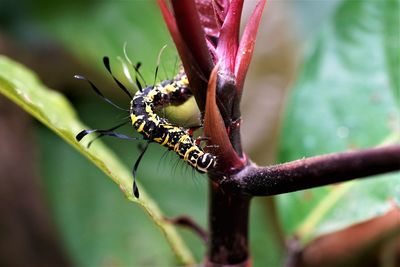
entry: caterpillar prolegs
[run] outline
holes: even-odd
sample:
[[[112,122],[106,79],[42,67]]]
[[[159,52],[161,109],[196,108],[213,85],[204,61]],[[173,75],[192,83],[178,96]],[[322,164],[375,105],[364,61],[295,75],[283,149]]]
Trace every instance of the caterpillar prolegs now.
[[[140,133],[147,142],[145,147],[134,165],[133,172],[133,176],[134,180],[133,189],[135,196],[139,198],[139,192],[136,185],[136,171],[140,161],[149,143],[154,142],[174,151],[181,158],[197,171],[205,173],[216,166],[216,157],[204,151],[200,144],[191,134],[191,129],[187,129],[170,123],[167,119],[156,114],[156,110],[171,104],[175,105],[185,102],[192,94],[186,74],[181,70],[172,80],[165,80],[157,84],[143,88],[143,90],[137,79],[139,90],[132,96],[127,88],[112,74],[108,58],[106,56],[103,60],[105,66],[117,84],[131,99],[129,111],[131,123],[138,133]],[[111,136],[126,139],[135,139],[119,133],[115,133],[114,130],[125,124],[124,123],[107,130],[83,130],[75,137],[79,141],[88,134],[96,132],[98,134],[96,138],[100,138],[104,136]],[[94,91],[106,101],[120,109],[122,108],[107,99],[94,84],[88,81]],[[87,80],[85,77],[76,75],[75,78]],[[135,69],[137,72],[137,65]]]

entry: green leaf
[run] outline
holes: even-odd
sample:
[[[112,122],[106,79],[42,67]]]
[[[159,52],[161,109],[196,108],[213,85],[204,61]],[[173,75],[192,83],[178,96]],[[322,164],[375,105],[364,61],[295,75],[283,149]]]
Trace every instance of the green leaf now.
[[[124,167],[112,152],[100,143],[89,150],[86,148],[85,144],[79,143],[75,140],[75,135],[83,129],[88,128],[79,122],[73,109],[68,102],[62,95],[43,86],[33,74],[22,66],[5,57],[0,56],[0,92],[9,98],[45,125],[80,152],[114,181],[129,200],[135,202],[141,206],[163,233],[172,248],[182,263],[189,264],[194,262],[192,255],[186,248],[176,230],[172,225],[165,222],[163,215],[157,204],[146,192],[140,185],[141,195],[139,200],[132,196],[132,181],[130,172]]]
[[[309,43],[308,52],[302,73],[290,97],[284,123],[280,152],[280,162],[288,161],[310,156],[353,149],[371,147],[384,143],[388,140],[400,140],[399,89],[400,65],[399,56],[400,46],[399,42],[398,19],[399,1],[352,1],[348,0],[341,3],[333,15],[322,28],[320,33]],[[280,215],[287,233],[296,233],[305,239],[318,234],[335,230],[382,213],[390,206],[390,199],[400,201],[399,173],[376,176],[366,181],[357,181],[279,196]]]

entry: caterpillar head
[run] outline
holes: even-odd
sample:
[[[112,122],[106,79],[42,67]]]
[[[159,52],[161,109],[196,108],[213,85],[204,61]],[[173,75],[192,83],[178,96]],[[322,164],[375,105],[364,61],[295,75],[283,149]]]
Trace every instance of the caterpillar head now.
[[[204,173],[208,172],[209,169],[215,167],[216,165],[216,157],[212,155],[209,153],[205,153],[199,157],[197,161],[196,168],[199,172]]]

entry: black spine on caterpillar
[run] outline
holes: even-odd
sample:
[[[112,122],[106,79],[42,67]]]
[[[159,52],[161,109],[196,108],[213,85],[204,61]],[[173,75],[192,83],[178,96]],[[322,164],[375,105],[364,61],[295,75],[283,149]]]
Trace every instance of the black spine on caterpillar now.
[[[131,102],[130,113],[132,124],[137,131],[147,140],[156,142],[165,147],[176,152],[183,160],[188,162],[193,168],[202,173],[208,172],[209,169],[215,167],[217,158],[209,153],[204,152],[203,148],[199,146],[185,128],[172,125],[168,120],[157,115],[154,111],[159,108],[171,103],[177,104],[186,101],[192,94],[189,88],[189,83],[185,73],[182,70],[174,79],[164,81],[154,86],[147,87],[135,94]]]

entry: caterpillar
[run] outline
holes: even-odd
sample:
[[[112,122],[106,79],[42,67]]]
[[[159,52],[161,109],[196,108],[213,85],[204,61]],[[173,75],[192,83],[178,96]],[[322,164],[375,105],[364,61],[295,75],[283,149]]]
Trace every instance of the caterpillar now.
[[[185,73],[182,70],[174,79],[164,81],[154,86],[147,87],[142,91],[138,91],[134,96],[131,102],[130,113],[132,124],[137,131],[144,136],[145,139],[153,141],[175,152],[186,162],[199,172],[206,173],[208,169],[215,166],[216,162],[216,157],[204,152],[189,133],[189,130],[182,127],[172,125],[167,119],[159,116],[154,112],[156,108],[162,107],[166,104],[181,102],[191,96],[188,79]]]
[[[188,79],[183,69],[172,79],[163,81],[154,85],[143,88],[136,78],[139,90],[132,96],[128,89],[112,74],[108,57],[104,57],[103,62],[106,68],[117,84],[131,99],[129,111],[130,117],[130,121],[135,130],[143,136],[143,140],[147,141],[146,145],[142,151],[134,165],[132,173],[134,178],[133,189],[134,194],[138,199],[139,195],[139,191],[136,184],[136,172],[140,161],[150,143],[155,142],[175,152],[183,160],[200,173],[205,173],[216,166],[216,156],[206,153],[200,145],[199,139],[193,139],[192,130],[171,124],[167,119],[156,114],[156,110],[164,107],[169,104],[177,105],[182,103],[192,96]],[[95,129],[93,130],[84,130],[77,134],[76,139],[79,141],[88,134],[96,132],[99,135],[88,144],[89,145],[96,139],[105,136],[111,136],[124,139],[136,139],[113,131],[127,123],[126,122],[106,130]],[[88,81],[94,91],[106,101],[119,109],[123,109],[105,97],[95,85],[83,76],[75,75],[75,78]],[[140,65],[136,65],[135,69],[137,73]]]

